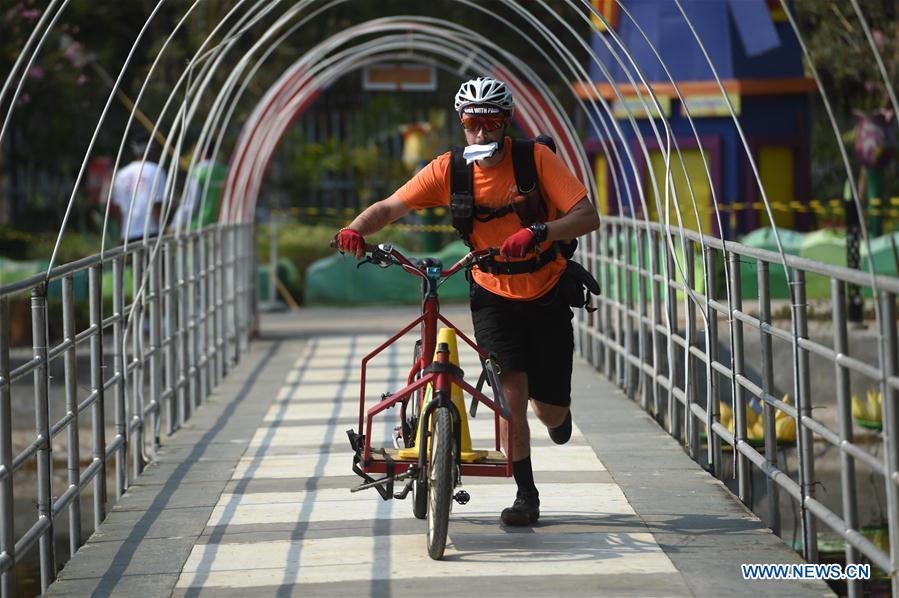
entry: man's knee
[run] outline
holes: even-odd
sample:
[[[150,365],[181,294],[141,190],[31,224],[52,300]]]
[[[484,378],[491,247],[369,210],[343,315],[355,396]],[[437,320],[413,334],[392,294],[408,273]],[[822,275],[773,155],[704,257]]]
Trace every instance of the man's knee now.
[[[555,427],[563,423],[569,410],[569,406],[563,406],[546,403],[532,399],[531,403],[534,411],[540,421],[544,424],[551,427]]]
[[[520,372],[510,372],[502,375],[502,382],[504,394],[507,401],[512,407],[519,407],[527,405],[528,397],[528,389],[527,374]]]

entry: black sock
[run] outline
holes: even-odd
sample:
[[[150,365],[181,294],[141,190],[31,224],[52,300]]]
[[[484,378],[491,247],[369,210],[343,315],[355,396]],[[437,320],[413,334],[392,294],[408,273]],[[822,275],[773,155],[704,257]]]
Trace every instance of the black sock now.
[[[519,493],[526,492],[536,492],[537,490],[534,481],[531,458],[527,458],[513,462],[513,475],[517,485]]]

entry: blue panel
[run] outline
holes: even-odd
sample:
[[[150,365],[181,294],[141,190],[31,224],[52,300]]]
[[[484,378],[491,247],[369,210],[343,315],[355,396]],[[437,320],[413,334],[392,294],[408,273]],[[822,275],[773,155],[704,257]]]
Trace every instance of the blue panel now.
[[[740,44],[747,56],[754,57],[777,48],[780,44],[778,33],[775,28],[765,0],[728,0],[729,5]]]
[[[749,79],[759,79],[804,76],[801,48],[789,23],[777,23],[776,27],[781,43],[776,49],[754,57],[749,57],[740,43],[734,44],[733,53],[734,62],[738,78]]]
[[[633,0],[627,3],[627,8],[656,48],[673,76],[680,80],[704,80],[712,78],[712,74],[696,40],[683,16],[673,3],[650,0]],[[733,74],[731,59],[731,30],[728,26],[728,13],[726,4],[720,0],[683,0],[682,4],[722,78],[731,78]],[[617,32],[637,63],[650,81],[667,81],[668,77],[632,20],[622,13]],[[594,34],[591,41],[592,49],[618,82],[627,81],[621,69],[615,62],[605,44]],[[598,67],[591,61],[589,73],[597,81],[605,81]]]

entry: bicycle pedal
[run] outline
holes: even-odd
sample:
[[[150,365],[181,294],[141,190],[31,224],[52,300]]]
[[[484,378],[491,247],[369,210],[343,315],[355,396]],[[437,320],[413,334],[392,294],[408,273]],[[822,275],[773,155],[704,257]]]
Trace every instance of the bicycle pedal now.
[[[458,504],[463,505],[467,504],[471,498],[470,494],[464,490],[458,490],[453,496],[453,498]]]

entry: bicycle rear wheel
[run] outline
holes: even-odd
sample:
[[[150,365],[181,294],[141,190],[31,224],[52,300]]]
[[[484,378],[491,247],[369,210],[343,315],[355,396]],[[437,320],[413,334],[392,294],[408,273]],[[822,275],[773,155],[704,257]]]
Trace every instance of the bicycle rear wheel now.
[[[430,442],[430,457],[428,465],[428,509],[427,516],[428,524],[427,545],[429,556],[437,561],[442,558],[445,549],[454,480],[455,461],[454,456],[455,450],[452,431],[451,416],[448,408],[442,407],[435,410],[433,417],[433,430]]]

